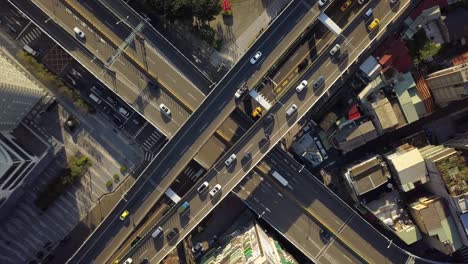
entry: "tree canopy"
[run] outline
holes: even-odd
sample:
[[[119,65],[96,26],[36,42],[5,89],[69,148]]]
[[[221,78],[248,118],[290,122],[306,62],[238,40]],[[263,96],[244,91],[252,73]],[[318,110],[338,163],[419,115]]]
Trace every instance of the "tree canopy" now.
[[[205,23],[215,18],[214,17],[220,13],[221,9],[221,2],[218,0],[145,0],[145,5],[157,14],[166,16],[170,19],[182,19],[187,20],[195,18],[201,23]]]

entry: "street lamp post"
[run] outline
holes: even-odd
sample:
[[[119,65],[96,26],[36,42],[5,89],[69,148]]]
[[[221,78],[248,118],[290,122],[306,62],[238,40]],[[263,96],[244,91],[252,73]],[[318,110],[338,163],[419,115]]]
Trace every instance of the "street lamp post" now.
[[[119,23],[123,22],[129,18],[129,16],[124,17],[126,18],[121,19],[115,23],[117,24],[115,25],[121,24]]]
[[[264,211],[259,215],[258,219],[260,219],[265,213],[265,211]]]

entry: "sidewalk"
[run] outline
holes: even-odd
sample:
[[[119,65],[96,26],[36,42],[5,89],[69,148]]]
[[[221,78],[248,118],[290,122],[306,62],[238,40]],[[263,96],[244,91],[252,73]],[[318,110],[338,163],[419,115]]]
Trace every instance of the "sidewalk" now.
[[[51,253],[54,257],[50,264],[61,264],[65,263],[82,244],[93,231],[105,218],[114,207],[116,203],[120,200],[126,191],[132,186],[135,181],[134,177],[127,177],[125,181],[122,182],[118,188],[112,192],[102,196],[97,203],[85,218],[84,217],[69,234],[70,240],[62,246],[58,245]],[[139,172],[135,172],[135,176],[139,174]]]
[[[286,6],[291,1],[287,0],[266,0],[262,1],[252,0],[245,0],[243,1],[232,1],[232,7],[233,15],[231,18],[220,15],[215,21],[211,23],[212,27],[217,29],[218,33],[222,36],[224,41],[222,50],[220,51],[218,56],[222,57],[234,65],[245,53],[255,41],[260,34],[268,27],[271,22]],[[210,57],[215,62],[220,59],[213,55]]]

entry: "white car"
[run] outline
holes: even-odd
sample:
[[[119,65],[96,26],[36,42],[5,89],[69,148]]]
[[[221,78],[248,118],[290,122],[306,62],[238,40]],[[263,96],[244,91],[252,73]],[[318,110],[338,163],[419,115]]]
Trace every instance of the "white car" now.
[[[171,114],[171,112],[169,108],[163,104],[161,103],[159,107],[162,113],[163,113],[168,116],[172,115]]]
[[[308,83],[307,80],[303,80],[296,88],[296,90],[298,93],[305,89],[306,88]]]
[[[248,88],[246,87],[248,86],[242,86],[242,87],[238,89],[235,93],[235,98],[238,99],[246,92]]]
[[[210,196],[213,197],[221,190],[221,185],[219,184],[215,185],[214,187],[210,192]]]
[[[230,166],[235,159],[236,159],[236,155],[234,154],[232,154],[229,158],[225,160],[225,162],[226,166]]]
[[[124,264],[132,264],[133,263],[133,259],[131,258],[127,258],[129,259],[125,260]]]
[[[327,0],[319,0],[318,3],[320,7],[322,7],[329,1]]]
[[[209,183],[206,181],[202,183],[197,189],[198,192],[200,193],[204,193],[209,187]]]
[[[338,52],[340,51],[340,47],[341,48],[339,44],[336,44],[330,51],[330,55],[333,56]]]
[[[73,29],[76,35],[82,39],[86,38],[85,37],[84,31],[83,33],[82,30],[77,27],[73,27],[75,28]]]
[[[392,4],[394,4],[399,1],[397,0],[390,0],[391,5]]]
[[[361,5],[362,5],[367,1],[365,0],[358,0],[358,4]]]
[[[262,54],[260,51],[257,51],[254,56],[250,59],[250,62],[252,65],[256,64],[257,61],[261,58]]]

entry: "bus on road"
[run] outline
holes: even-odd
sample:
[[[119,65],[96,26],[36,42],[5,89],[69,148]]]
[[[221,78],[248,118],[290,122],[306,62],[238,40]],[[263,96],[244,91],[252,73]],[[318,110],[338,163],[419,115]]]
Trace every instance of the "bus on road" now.
[[[288,185],[288,181],[284,178],[278,173],[279,172],[274,171],[272,172],[272,176],[284,186],[287,186]]]
[[[168,188],[165,193],[167,197],[168,196],[176,205],[181,199],[171,188]]]

